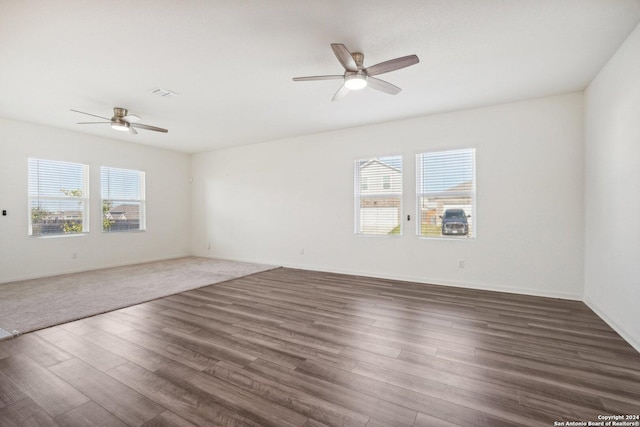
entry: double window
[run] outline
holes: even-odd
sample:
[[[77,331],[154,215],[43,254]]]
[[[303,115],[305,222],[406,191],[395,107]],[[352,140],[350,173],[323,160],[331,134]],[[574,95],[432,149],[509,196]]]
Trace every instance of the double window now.
[[[431,238],[448,237],[458,238],[465,237],[475,237],[476,229],[474,225],[476,192],[475,173],[475,148],[423,153],[416,155],[416,186],[417,236]],[[391,156],[357,160],[355,164],[355,233],[363,235],[387,235],[402,234],[402,183],[403,179],[402,164],[402,156]]]
[[[28,232],[29,236],[51,236],[89,233],[89,166],[84,164],[28,158],[28,183],[29,225]],[[101,176],[102,230],[106,232],[117,231],[145,230],[145,175],[142,171],[102,167]]]

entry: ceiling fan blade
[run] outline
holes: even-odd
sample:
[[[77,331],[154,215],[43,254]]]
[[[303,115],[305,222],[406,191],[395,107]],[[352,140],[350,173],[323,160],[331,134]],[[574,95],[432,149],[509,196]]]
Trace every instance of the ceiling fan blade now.
[[[331,44],[334,53],[344,68],[348,71],[357,71],[357,65],[351,54],[348,50],[344,44]]]
[[[373,76],[404,68],[419,63],[419,58],[415,55],[411,55],[402,57],[383,62],[364,69],[368,76]]]
[[[339,89],[334,95],[332,99],[332,101],[337,101],[341,99],[347,95],[350,91],[345,85],[342,85]]]
[[[110,124],[110,122],[79,122],[76,124]]]
[[[112,119],[104,117],[88,113],[76,110],[71,109],[70,111],[76,112],[79,113],[88,115],[110,121]]]
[[[402,89],[392,84],[382,80],[372,77],[368,77],[367,81],[367,85],[372,88],[389,94],[394,95],[398,94]]]
[[[140,117],[132,114],[130,114],[123,117],[122,116],[122,120],[126,121],[130,123],[136,122],[136,121],[140,120]]]
[[[132,123],[131,125],[132,129],[133,127],[141,129],[143,129],[160,132],[166,133],[169,131],[166,129],[157,127],[143,124],[136,123]]]
[[[131,125],[128,130],[128,133],[134,135],[138,133]]]
[[[315,76],[299,77],[295,77],[294,76],[293,81],[308,81],[323,80],[327,80],[342,79],[345,77],[342,75],[324,75],[322,76]]]

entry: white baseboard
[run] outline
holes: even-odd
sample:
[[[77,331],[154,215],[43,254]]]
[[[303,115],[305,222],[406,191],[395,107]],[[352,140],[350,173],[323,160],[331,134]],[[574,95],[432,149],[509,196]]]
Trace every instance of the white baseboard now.
[[[636,350],[640,353],[640,341],[637,340],[622,327],[614,321],[601,310],[595,303],[585,296],[582,301],[595,313],[613,329],[626,341]]]
[[[280,264],[287,268],[301,269],[331,273],[343,274],[385,279],[392,280],[405,281],[443,286],[466,288],[509,293],[542,297],[581,301],[583,300],[583,294],[576,294],[526,288],[515,288],[483,283],[471,282],[457,282],[435,278],[400,275],[388,275],[348,269],[338,269],[326,266],[311,266],[302,264],[290,263]],[[232,261],[236,261],[274,265],[274,263],[263,260],[210,256],[208,257]]]
[[[3,279],[0,285],[6,283],[50,277],[69,274],[86,272],[91,271],[117,267],[122,267],[151,262],[165,261],[167,260],[192,256],[194,256],[186,252],[185,254],[179,254],[172,256],[163,257],[159,258],[139,259],[118,263],[111,263],[97,266],[66,270],[63,272],[52,272],[33,275],[28,275]]]
[[[410,276],[406,275],[391,275],[374,273],[347,269],[321,268],[296,265],[287,264],[282,267],[302,269],[332,273],[352,275],[393,280],[404,281],[443,286],[464,288],[526,295],[553,298],[582,301],[582,295],[558,292],[543,291],[535,289],[523,288],[515,288],[483,283],[471,282],[459,282],[434,278]]]

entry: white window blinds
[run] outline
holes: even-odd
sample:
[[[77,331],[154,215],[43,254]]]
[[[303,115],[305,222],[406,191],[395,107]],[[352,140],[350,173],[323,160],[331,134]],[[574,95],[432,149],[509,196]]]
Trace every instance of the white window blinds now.
[[[389,156],[358,160],[355,163],[354,193],[355,197],[355,233],[365,235],[401,235],[402,197],[402,156]]]
[[[28,158],[28,186],[29,224],[28,235],[33,236],[49,236],[84,233],[89,231],[88,201],[89,197],[88,173],[89,167],[83,164],[48,160]]]
[[[102,210],[102,228],[104,232],[146,230],[145,206],[145,175],[143,171],[106,167],[101,167],[101,188]]]
[[[476,230],[474,225],[476,197],[475,166],[475,149],[460,149],[425,153],[416,155],[417,198],[418,228],[417,232],[419,236],[428,237],[475,237]]]

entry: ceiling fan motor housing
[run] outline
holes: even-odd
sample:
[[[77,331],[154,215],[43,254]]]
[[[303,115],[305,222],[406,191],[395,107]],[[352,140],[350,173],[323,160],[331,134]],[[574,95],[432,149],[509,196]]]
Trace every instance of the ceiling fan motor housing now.
[[[363,67],[364,58],[364,54],[359,52],[352,52],[351,55],[356,63],[358,70],[361,70]]]
[[[128,110],[123,108],[115,107],[114,110],[114,118],[121,118],[126,116],[128,112]]]

